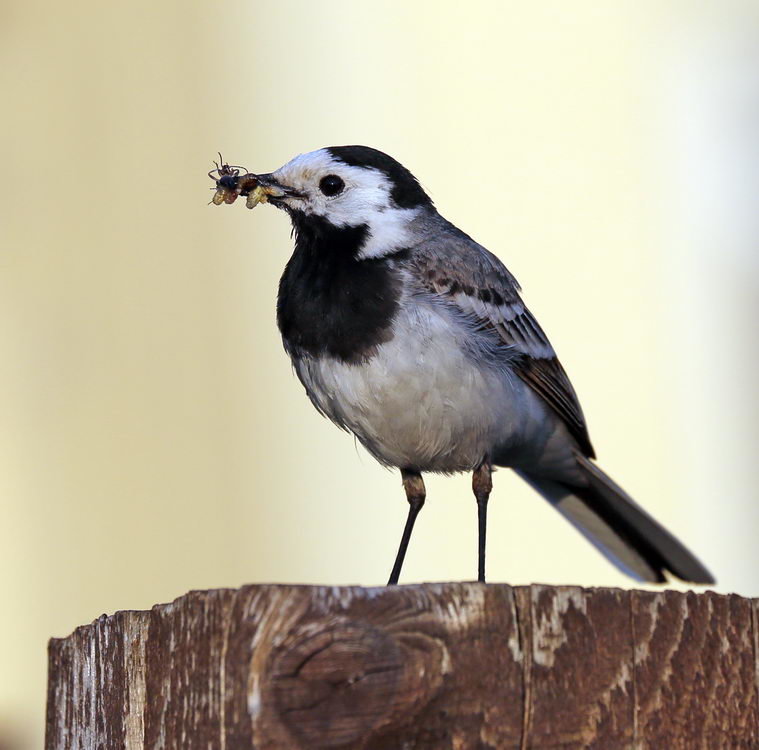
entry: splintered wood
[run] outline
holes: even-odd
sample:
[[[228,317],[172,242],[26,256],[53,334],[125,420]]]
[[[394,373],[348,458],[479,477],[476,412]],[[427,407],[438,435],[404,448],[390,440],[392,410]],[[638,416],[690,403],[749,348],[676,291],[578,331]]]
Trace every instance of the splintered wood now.
[[[539,586],[523,587],[461,583],[367,589],[294,586],[261,586],[193,593],[147,612],[121,612],[77,629],[69,638],[50,641],[46,750],[123,749],[209,750],[355,748],[362,750],[469,750],[543,748],[573,748],[677,750],[759,748],[759,705],[757,693],[757,603],[737,596]]]

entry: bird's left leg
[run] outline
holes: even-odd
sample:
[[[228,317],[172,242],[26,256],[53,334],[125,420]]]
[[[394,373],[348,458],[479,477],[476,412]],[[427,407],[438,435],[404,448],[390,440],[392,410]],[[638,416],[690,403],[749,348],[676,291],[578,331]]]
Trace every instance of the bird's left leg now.
[[[473,471],[472,485],[478,508],[478,581],[485,582],[485,556],[486,540],[487,506],[492,486],[492,465],[487,458]]]
[[[421,473],[412,470],[404,469],[402,473],[403,486],[409,503],[409,510],[400,545],[389,580],[387,585],[393,585],[397,584],[416,518],[424,504],[426,496],[426,491]]]

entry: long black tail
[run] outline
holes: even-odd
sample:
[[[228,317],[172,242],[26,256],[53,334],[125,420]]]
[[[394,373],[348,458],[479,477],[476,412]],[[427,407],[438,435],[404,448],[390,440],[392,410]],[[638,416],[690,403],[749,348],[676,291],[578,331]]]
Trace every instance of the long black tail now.
[[[521,472],[517,472],[561,513],[613,563],[627,574],[641,581],[666,582],[665,571],[685,581],[704,584],[715,584],[714,576],[677,539],[639,506],[601,470],[586,457],[578,455],[578,462],[587,481],[585,486],[579,487]]]

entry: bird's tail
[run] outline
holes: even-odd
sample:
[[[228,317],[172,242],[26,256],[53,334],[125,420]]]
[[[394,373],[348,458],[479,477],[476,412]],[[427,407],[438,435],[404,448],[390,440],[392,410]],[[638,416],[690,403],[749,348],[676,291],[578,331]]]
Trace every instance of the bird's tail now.
[[[638,505],[602,471],[586,457],[578,455],[577,460],[587,484],[581,487],[523,472],[517,472],[561,513],[614,564],[635,579],[651,582],[666,582],[666,571],[685,581],[704,584],[714,584],[714,579],[710,573],[691,552]]]

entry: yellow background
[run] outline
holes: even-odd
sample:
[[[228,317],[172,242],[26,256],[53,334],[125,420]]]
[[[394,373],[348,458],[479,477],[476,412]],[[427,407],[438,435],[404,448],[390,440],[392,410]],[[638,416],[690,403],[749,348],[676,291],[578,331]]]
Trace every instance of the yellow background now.
[[[552,339],[580,395],[602,465],[635,497],[696,550],[719,577],[719,590],[759,596],[756,475],[757,231],[747,198],[758,191],[756,19],[750,2],[368,2],[127,2],[6,0],[0,8],[3,173],[0,195],[0,747],[41,747],[45,694],[46,640],[116,609],[149,607],[192,589],[274,581],[377,585],[386,580],[407,509],[398,481],[312,409],[281,347],[274,316],[276,285],[291,248],[286,216],[269,208],[211,207],[207,172],[217,151],[254,171],[270,171],[296,154],[326,145],[366,143],[394,155],[418,175],[443,214],[499,255],[522,282],[527,300]],[[489,529],[489,578],[495,581],[630,585],[532,491],[505,470],[496,474]],[[476,571],[476,513],[467,478],[432,478],[404,571],[404,581],[472,579]]]

